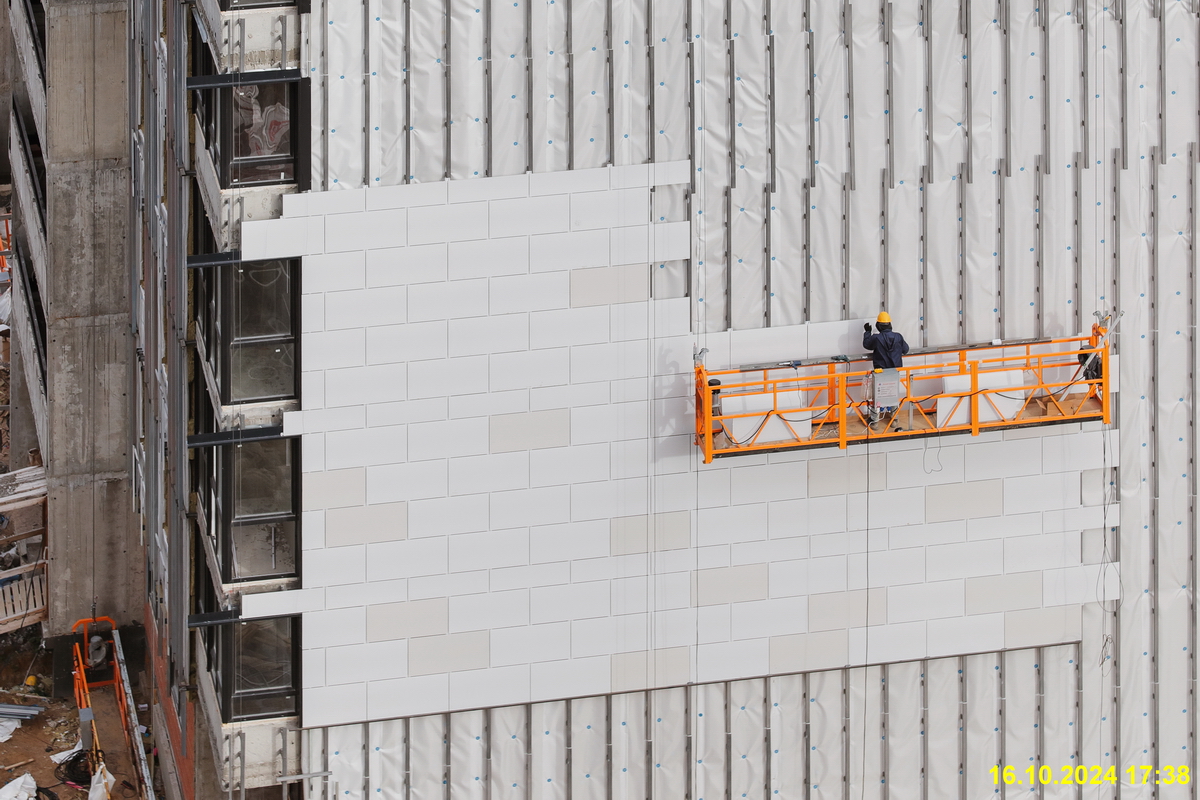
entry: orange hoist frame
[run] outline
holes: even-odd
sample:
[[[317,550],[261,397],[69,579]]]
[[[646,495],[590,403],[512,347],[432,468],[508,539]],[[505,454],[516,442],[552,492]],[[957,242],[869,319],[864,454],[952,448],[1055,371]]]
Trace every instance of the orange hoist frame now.
[[[706,464],[721,456],[835,445],[843,449],[853,442],[967,432],[977,436],[982,430],[1090,420],[1111,422],[1109,328],[1096,323],[1088,336],[1032,341],[922,353],[905,358],[909,364],[898,369],[901,391],[898,404],[882,417],[872,417],[870,361],[786,362],[732,370],[708,371],[702,362],[696,364],[696,440]]]

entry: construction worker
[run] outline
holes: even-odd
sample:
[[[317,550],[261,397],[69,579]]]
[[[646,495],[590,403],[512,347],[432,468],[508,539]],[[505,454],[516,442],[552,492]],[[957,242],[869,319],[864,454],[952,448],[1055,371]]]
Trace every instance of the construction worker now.
[[[909,353],[909,347],[902,335],[892,330],[890,315],[886,312],[882,312],[877,316],[876,324],[877,334],[871,334],[871,323],[864,324],[863,348],[872,352],[873,367],[877,370],[881,369],[898,368],[902,366],[902,355]]]

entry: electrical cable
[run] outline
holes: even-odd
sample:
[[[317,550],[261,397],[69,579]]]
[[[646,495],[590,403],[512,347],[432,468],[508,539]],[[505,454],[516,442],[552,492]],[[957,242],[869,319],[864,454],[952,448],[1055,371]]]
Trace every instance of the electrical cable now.
[[[99,761],[104,761],[104,753],[100,750],[79,750],[69,755],[60,763],[55,766],[54,773],[56,778],[63,782],[86,786],[90,784],[93,773],[90,759],[94,751]]]

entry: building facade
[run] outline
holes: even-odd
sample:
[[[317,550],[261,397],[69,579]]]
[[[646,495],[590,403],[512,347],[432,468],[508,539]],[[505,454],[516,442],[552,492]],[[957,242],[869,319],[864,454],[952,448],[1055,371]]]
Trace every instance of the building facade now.
[[[1192,796],[1195,761],[1195,314],[1196,12],[1188,3],[947,0],[858,4],[753,0],[417,0],[284,3],[203,0],[131,5],[128,44],[131,283],[135,351],[133,484],[146,544],[147,625],[159,759],[169,797],[609,798],[1026,796]],[[696,363],[715,369],[861,355],[861,327],[883,309],[919,352],[1075,336],[1112,313],[1111,420],[735,456],[706,465],[696,444]],[[1095,785],[1062,784],[1076,766],[1099,769]],[[1164,783],[1135,783],[1125,768],[1153,766]],[[1030,786],[1043,766],[1060,782]]]

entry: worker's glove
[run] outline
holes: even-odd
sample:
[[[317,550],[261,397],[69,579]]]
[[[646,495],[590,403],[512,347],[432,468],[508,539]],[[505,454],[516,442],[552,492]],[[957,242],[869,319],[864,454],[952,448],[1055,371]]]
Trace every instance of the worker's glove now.
[[[871,324],[869,323],[865,323],[864,326],[864,332],[868,334],[871,330]]]

